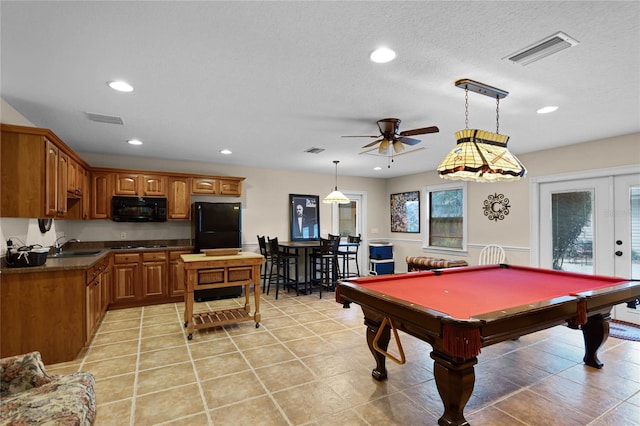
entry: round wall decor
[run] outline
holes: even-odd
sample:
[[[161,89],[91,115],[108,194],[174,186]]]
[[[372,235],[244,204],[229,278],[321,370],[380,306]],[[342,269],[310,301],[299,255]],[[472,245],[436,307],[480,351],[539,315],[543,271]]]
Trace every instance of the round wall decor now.
[[[503,220],[505,216],[509,214],[509,208],[511,207],[509,204],[509,199],[502,194],[494,194],[488,196],[484,203],[484,215],[490,220],[498,221],[499,220]]]

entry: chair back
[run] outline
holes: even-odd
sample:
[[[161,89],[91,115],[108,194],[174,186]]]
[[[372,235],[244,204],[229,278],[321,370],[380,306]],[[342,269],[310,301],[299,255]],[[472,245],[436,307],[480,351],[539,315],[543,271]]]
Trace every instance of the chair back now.
[[[491,244],[484,247],[481,251],[479,256],[479,260],[478,264],[481,265],[504,263],[506,258],[506,255],[504,250],[500,245]]]
[[[267,248],[266,237],[264,236],[258,236],[260,235],[257,236],[259,244],[260,252],[265,258],[267,258],[269,252]]]
[[[348,236],[348,243],[355,243],[360,244],[361,240],[361,234],[357,235],[359,236]]]
[[[269,238],[268,243],[268,252],[271,257],[276,258],[279,256],[280,251],[279,246],[278,239],[279,238],[275,237],[273,238]]]

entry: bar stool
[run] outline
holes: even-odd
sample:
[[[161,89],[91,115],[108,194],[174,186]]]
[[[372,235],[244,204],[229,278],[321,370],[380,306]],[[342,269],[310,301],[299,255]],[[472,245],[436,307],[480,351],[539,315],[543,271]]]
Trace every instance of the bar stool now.
[[[346,241],[350,244],[355,244],[355,251],[352,250],[353,245],[346,246],[339,250],[338,254],[342,257],[342,269],[341,278],[357,277],[360,276],[359,264],[358,257],[358,253],[361,240],[361,233],[357,236],[348,236]],[[350,261],[355,261],[356,269],[356,273],[350,273]]]
[[[339,239],[327,239],[321,238],[319,248],[313,250],[310,256],[312,268],[312,282],[317,283],[319,287],[319,297],[322,298],[322,288],[326,287],[328,291],[333,291],[339,275],[338,260],[338,255]]]
[[[265,293],[266,285],[267,285],[268,273],[270,271],[272,261],[269,248],[268,248],[265,236],[259,236],[258,234],[257,238],[259,243],[260,252],[265,258],[265,263],[261,265],[262,292]]]
[[[299,295],[298,267],[297,256],[296,254],[282,252],[279,247],[278,237],[268,240],[269,253],[271,258],[271,265],[266,293],[268,296],[271,284],[274,280],[273,270],[275,265],[276,269],[275,279],[276,293],[276,301],[278,298],[280,283],[289,290],[291,285],[295,285],[296,291],[296,295]],[[295,273],[293,278],[291,277],[290,270],[290,266],[294,266]]]

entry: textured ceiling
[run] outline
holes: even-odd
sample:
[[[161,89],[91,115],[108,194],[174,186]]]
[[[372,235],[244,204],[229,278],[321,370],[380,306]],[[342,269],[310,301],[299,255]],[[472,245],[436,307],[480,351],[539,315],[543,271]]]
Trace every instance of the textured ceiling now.
[[[333,173],[333,160],[340,160],[340,174],[384,178],[433,170],[455,143],[454,132],[464,128],[464,91],[453,86],[456,79],[469,78],[506,90],[511,94],[500,102],[500,132],[510,136],[509,148],[517,154],[640,131],[640,2],[589,1],[545,2],[506,1],[344,2],[115,2],[1,2],[1,97],[37,126],[51,129],[76,151]],[[388,169],[387,158],[360,154],[362,146],[374,139],[345,139],[341,135],[377,135],[376,120],[389,117],[401,118],[400,130],[437,125],[441,133],[419,136],[423,150],[396,158]],[[524,67],[510,63],[504,57],[561,30],[581,44]],[[495,100],[473,93],[469,95],[469,127],[495,131]],[[374,64],[367,59],[370,52],[383,44],[397,51],[397,60],[387,64]],[[122,126],[88,121],[86,112],[118,116],[125,120]],[[136,88],[129,94],[113,92],[105,82],[123,78]],[[538,115],[534,111],[547,104],[561,107],[554,114]],[[135,137],[145,144],[135,148],[124,142]],[[326,149],[318,155],[303,152],[311,147]],[[218,151],[230,148],[234,155],[224,157]]]

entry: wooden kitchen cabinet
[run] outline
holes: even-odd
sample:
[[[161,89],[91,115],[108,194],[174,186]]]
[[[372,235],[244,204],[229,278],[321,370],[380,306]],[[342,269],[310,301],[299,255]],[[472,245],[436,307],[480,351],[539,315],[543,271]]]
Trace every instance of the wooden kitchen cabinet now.
[[[179,279],[178,274],[178,262],[181,254],[190,254],[193,252],[189,250],[176,250],[169,252],[169,273],[168,280],[169,287],[168,295],[171,297],[183,297],[185,291],[184,284],[184,280]]]
[[[190,189],[191,182],[190,178],[182,177],[169,177],[168,212],[168,219],[173,220],[190,220],[190,206],[191,196]]]
[[[29,127],[0,124],[2,135],[0,142],[0,211],[3,217],[41,218],[39,217],[78,219],[82,219],[81,204],[75,202],[77,196],[68,194],[69,176],[69,165],[71,161],[81,167],[86,167],[82,160],[49,130]]]
[[[117,253],[113,255],[112,294],[112,304],[117,304],[125,302],[132,302],[140,298],[141,293],[140,286],[141,275],[140,272],[140,254],[135,252],[126,253]]]
[[[110,302],[110,265],[109,256],[106,256],[103,260],[86,271],[86,289],[85,298],[86,302],[85,329],[85,345],[89,344],[105,314]]]
[[[112,188],[113,174],[108,172],[91,172],[91,185],[90,196],[91,202],[90,215],[91,219],[108,219],[111,215],[111,206]]]
[[[163,297],[167,294],[168,286],[167,263],[167,252],[154,251],[150,252],[142,253],[142,266],[141,297],[146,300],[153,298],[159,298]]]
[[[237,196],[241,196],[242,190],[242,182],[245,178],[225,177],[192,177],[192,186],[191,193],[197,195],[214,195]]]
[[[75,197],[83,197],[86,190],[84,179],[86,171],[80,164],[71,158],[70,157],[68,162],[67,183],[67,195]]]
[[[115,186],[114,195],[125,196],[167,196],[167,177],[162,175],[146,174],[142,175],[138,174],[124,173],[116,173],[115,178]]]

